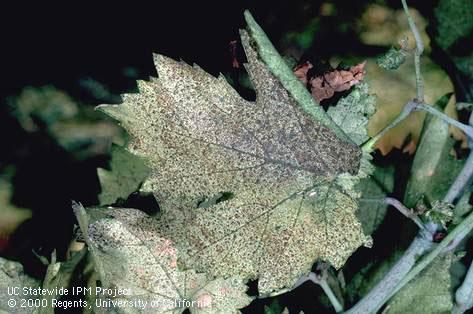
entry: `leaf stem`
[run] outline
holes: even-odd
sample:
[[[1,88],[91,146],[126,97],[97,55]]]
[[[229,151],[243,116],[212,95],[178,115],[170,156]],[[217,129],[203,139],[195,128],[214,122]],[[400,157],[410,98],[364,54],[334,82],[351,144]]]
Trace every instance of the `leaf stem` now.
[[[394,207],[406,217],[412,220],[420,229],[425,231],[428,233],[430,233],[424,225],[420,218],[410,209],[408,208],[398,200],[394,198],[390,197],[383,198],[383,202]]]
[[[473,140],[473,127],[469,125],[464,124],[448,116],[431,105],[413,100],[415,101],[409,101],[404,107],[400,114],[386,127],[379,132],[369,140],[362,145],[363,151],[370,152],[372,149],[375,143],[391,129],[393,128],[408,116],[411,112],[416,111],[425,111],[439,118],[445,122],[458,128],[466,134],[470,140]]]
[[[407,5],[406,0],[401,0],[404,11],[407,17],[408,23],[411,30],[413,34],[416,43],[416,47],[414,55],[414,60],[416,80],[416,85],[417,95],[416,100],[420,102],[424,102],[424,89],[422,76],[420,68],[420,58],[424,50],[424,45],[419,31],[410,13]]]
[[[415,103],[413,102],[408,102],[404,107],[403,109],[395,119],[386,127],[380,131],[370,139],[362,145],[362,150],[366,152],[371,152],[373,149],[373,147],[380,138],[402,121],[415,109]]]
[[[336,312],[337,313],[339,313],[343,311],[343,307],[342,305],[337,298],[328,284],[326,279],[321,279],[318,283],[325,293],[330,301]]]
[[[307,281],[311,281],[316,284],[320,286],[326,295],[337,313],[343,312],[343,306],[338,299],[332,290],[326,279],[328,274],[326,273],[327,269],[323,269],[321,274],[317,274],[313,272],[311,272],[306,276],[303,277],[298,280],[292,289],[294,289]]]
[[[453,183],[450,187],[443,201],[452,204],[457,201],[464,191],[467,186],[471,184],[471,182],[473,175],[473,154],[470,153],[462,169]]]

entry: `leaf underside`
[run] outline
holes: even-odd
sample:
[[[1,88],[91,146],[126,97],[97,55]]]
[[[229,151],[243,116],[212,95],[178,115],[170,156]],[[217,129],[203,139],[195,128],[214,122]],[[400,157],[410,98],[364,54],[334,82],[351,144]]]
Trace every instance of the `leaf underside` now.
[[[301,275],[308,272],[316,259],[323,259],[338,268],[366,239],[355,215],[357,204],[353,190],[338,184],[338,176],[343,173],[346,178],[356,180],[362,151],[356,146],[339,139],[333,132],[316,121],[298,105],[259,59],[247,33],[242,31],[241,35],[248,61],[246,67],[257,94],[256,102],[249,102],[240,97],[222,76],[216,78],[197,68],[156,54],[155,59],[159,79],[138,82],[140,93],[124,95],[122,105],[103,105],[98,108],[119,120],[132,137],[128,149],[133,153],[146,159],[152,173],[143,185],[143,190],[153,192],[163,212],[154,229],[162,238],[170,239],[177,248],[179,265],[207,273],[214,278],[237,276],[245,280],[252,278],[259,278],[259,293],[263,295],[286,288],[290,288]],[[230,199],[206,208],[198,208],[199,203],[223,192],[232,193]]]
[[[194,313],[239,313],[238,309],[246,306],[251,302],[251,298],[246,295],[246,284],[240,279],[235,277],[226,279],[210,279],[206,274],[198,273],[192,270],[183,271],[177,270],[176,251],[169,239],[161,237],[154,219],[137,210],[122,208],[110,209],[100,209],[99,217],[88,226],[89,244],[93,246],[94,258],[99,263],[104,271],[101,279],[107,287],[114,287],[132,292],[121,296],[122,300],[130,301],[137,300],[148,301],[146,310],[156,313],[180,313],[187,307]],[[153,300],[154,306],[150,305]]]

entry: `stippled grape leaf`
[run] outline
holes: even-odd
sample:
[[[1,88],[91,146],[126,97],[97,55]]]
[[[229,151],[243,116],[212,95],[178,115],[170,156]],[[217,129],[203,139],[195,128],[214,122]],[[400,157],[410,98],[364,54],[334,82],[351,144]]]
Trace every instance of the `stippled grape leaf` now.
[[[379,57],[378,56],[377,62],[378,66],[386,70],[395,70],[399,68],[405,61],[408,54],[408,51],[404,49],[398,49],[394,47],[391,47],[385,54]]]
[[[453,305],[452,298],[452,294],[450,290],[451,283],[449,270],[452,262],[452,253],[446,255],[437,257],[428,267],[410,282],[394,296],[383,313],[390,314],[424,314],[450,313]]]
[[[181,255],[179,261],[186,267],[207,273],[215,277],[239,276],[244,279],[258,278],[260,295],[291,287],[301,275],[308,272],[316,259],[324,259],[339,269],[353,251],[367,240],[355,215],[358,203],[347,185],[342,187],[337,180],[340,174],[355,178],[360,166],[361,150],[355,145],[340,139],[330,130],[315,120],[299,106],[259,59],[247,32],[242,32],[242,41],[248,60],[246,67],[256,91],[256,102],[245,101],[222,77],[215,78],[198,68],[157,55],[155,59],[159,79],[139,83],[140,94],[126,94],[122,105],[104,105],[99,108],[119,120],[132,137],[128,149],[135,154],[146,158],[152,171],[142,188],[154,193],[164,213],[161,218],[162,230],[168,230]],[[228,191],[232,197],[207,208],[197,208],[200,201]],[[185,217],[183,221],[176,217]]]
[[[35,307],[21,307],[21,300],[29,299],[33,300],[39,297],[24,292],[23,287],[35,289],[40,287],[40,282],[37,280],[26,275],[23,270],[23,266],[19,263],[0,258],[0,313],[34,313]],[[8,289],[14,289],[16,295],[11,295],[11,290]],[[15,303],[9,303],[9,300],[13,300]]]
[[[101,194],[99,194],[99,200],[101,205],[110,204],[114,203],[119,199],[125,199],[133,192],[138,190],[141,183],[142,183],[149,173],[149,168],[146,166],[144,161],[138,157],[126,151],[123,147],[117,145],[113,145],[111,155],[110,170],[99,168],[96,170],[99,178],[102,190]]]
[[[330,107],[327,112],[329,116],[333,119],[336,124],[340,126],[345,133],[353,140],[353,142],[359,145],[368,140],[367,126],[370,118],[376,111],[376,99],[375,95],[369,93],[369,87],[367,83],[362,82],[355,86],[352,92],[347,96],[339,100],[336,106]]]
[[[240,278],[232,277],[226,279],[218,278],[210,278],[205,274],[197,273],[193,270],[179,271],[177,264],[177,252],[172,242],[162,236],[155,219],[138,210],[121,208],[111,209],[102,208],[97,210],[91,209],[87,211],[89,220],[86,232],[87,242],[92,253],[104,287],[108,288],[123,289],[124,294],[113,299],[117,305],[115,309],[125,313],[181,313],[187,308],[193,313],[211,314],[226,313],[239,313],[238,309],[242,308],[249,304],[252,300],[246,293],[247,286]],[[84,209],[79,205],[75,205],[76,214],[79,210],[79,215],[84,215]]]

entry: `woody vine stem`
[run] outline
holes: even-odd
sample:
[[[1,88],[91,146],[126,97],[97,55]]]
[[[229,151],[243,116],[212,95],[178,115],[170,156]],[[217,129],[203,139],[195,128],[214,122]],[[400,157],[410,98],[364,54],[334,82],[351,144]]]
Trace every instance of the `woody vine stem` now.
[[[362,299],[346,313],[375,313],[397,292],[424,269],[439,255],[454,248],[473,228],[473,213],[470,213],[464,220],[443,239],[441,243],[435,245],[432,240],[432,236],[440,226],[432,222],[426,223],[430,236],[421,229],[404,254],[380,282]],[[424,103],[424,93],[423,82],[420,69],[420,59],[424,46],[418,29],[410,14],[406,1],[401,0],[411,30],[414,36],[416,43],[414,58],[417,94],[415,99],[407,103],[397,118],[386,128],[373,137],[363,146],[363,150],[370,151],[375,143],[389,130],[395,126],[412,112],[416,110],[422,110],[434,115],[446,122],[459,128],[468,136],[471,148],[473,141],[473,118],[470,117],[469,126],[452,119],[434,108]],[[466,188],[471,182],[473,174],[473,154],[470,154],[462,170],[443,199],[443,202],[454,204],[461,196]],[[472,265],[463,283],[457,291],[453,313],[462,313],[473,306],[473,265]],[[418,256],[423,256],[417,263]]]
[[[420,228],[419,232],[403,255],[385,276],[369,293],[345,313],[373,313],[377,311],[398,291],[432,262],[441,253],[453,250],[466,236],[473,229],[473,213],[470,214],[438,244],[433,243],[433,236],[439,227],[436,223],[429,221],[423,224],[418,220],[408,214],[405,207],[398,200],[391,199],[382,201],[389,203],[413,220]],[[283,85],[303,108],[317,120],[332,130],[341,138],[351,141],[315,102],[309,93],[297,79],[271,43],[264,32],[247,10],[244,15],[251,35],[258,48],[259,55],[268,66],[273,74],[281,81]],[[458,122],[424,102],[424,85],[421,73],[421,58],[424,48],[420,33],[409,11],[406,0],[401,0],[402,5],[415,40],[416,46],[414,53],[414,64],[416,80],[416,97],[407,103],[399,115],[385,128],[361,146],[362,150],[366,153],[370,153],[377,141],[391,129],[406,118],[412,111],[425,111],[460,129],[469,137],[470,147],[473,147],[473,117],[468,125]],[[473,154],[470,154],[462,170],[443,199],[445,203],[455,204],[462,195],[465,189],[471,182],[473,175]],[[462,313],[473,306],[473,266],[471,266],[465,281],[457,291],[454,313]],[[309,280],[321,286],[331,302],[336,312],[343,312],[342,304],[336,297],[325,280],[326,277],[311,273],[299,280],[296,286]]]

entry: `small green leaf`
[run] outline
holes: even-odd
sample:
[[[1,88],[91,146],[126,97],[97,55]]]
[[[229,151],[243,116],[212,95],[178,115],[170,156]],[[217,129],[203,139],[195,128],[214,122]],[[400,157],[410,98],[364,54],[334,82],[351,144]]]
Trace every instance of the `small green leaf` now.
[[[126,199],[133,192],[138,190],[140,185],[148,175],[150,171],[148,167],[145,164],[144,160],[128,152],[122,147],[114,144],[112,147],[110,166],[111,170],[107,170],[100,168],[97,169],[97,173],[99,178],[102,189],[99,199],[101,205],[112,204],[116,202],[120,199]]]
[[[378,56],[377,62],[378,66],[386,70],[395,70],[399,68],[405,61],[408,54],[406,50],[402,49],[403,48],[399,49],[392,47],[385,54],[379,57]]]
[[[436,200],[432,203],[431,208],[425,214],[429,221],[430,220],[435,223],[442,225],[444,229],[446,229],[449,222],[452,221],[454,215],[453,210],[454,206],[451,204]]]
[[[402,255],[403,251],[394,251],[389,257],[384,259],[380,261],[374,261],[370,262],[354,275],[352,279],[348,284],[345,289],[347,296],[347,302],[353,303],[353,302],[358,300],[368,293],[377,283],[383,279],[386,274],[390,271],[392,267],[399,259]]]
[[[52,86],[45,86],[38,88],[26,87],[17,98],[13,98],[9,99],[9,104],[22,127],[28,131],[35,131],[42,127],[41,123],[47,128],[51,128],[56,122],[73,117],[78,111],[78,106],[71,97],[64,92]]]

